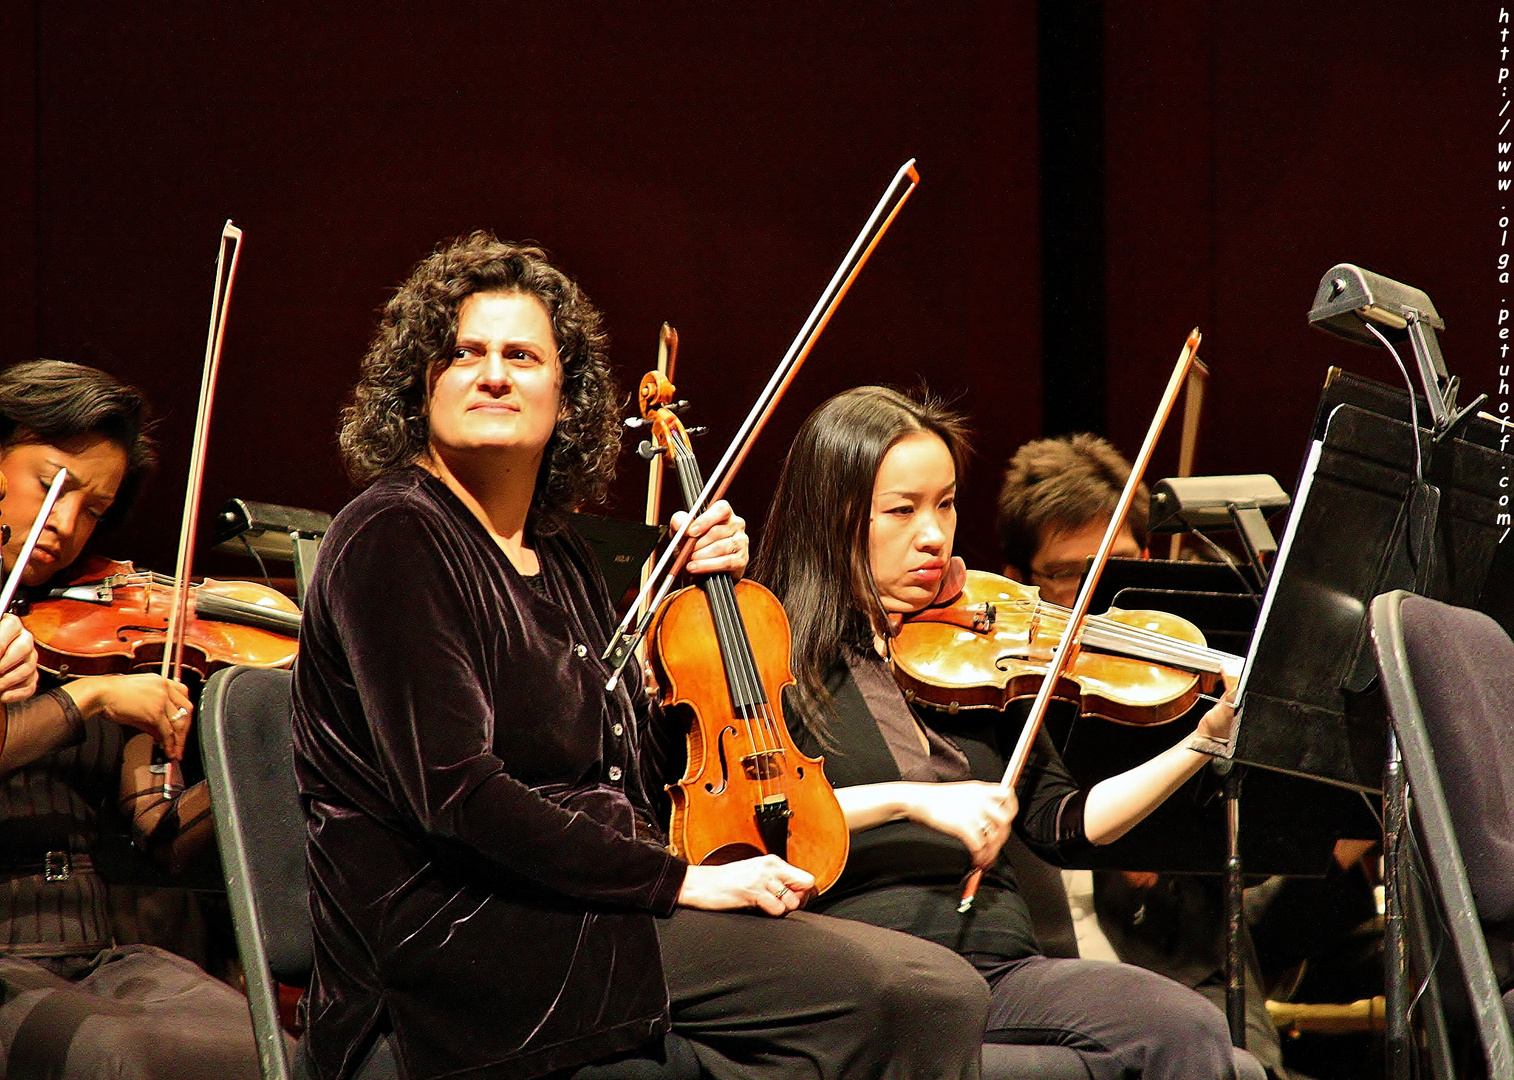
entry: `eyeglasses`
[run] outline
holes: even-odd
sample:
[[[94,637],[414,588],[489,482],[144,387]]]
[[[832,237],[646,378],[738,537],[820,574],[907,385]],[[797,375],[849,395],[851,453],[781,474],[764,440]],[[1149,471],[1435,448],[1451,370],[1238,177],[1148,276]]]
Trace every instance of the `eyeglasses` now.
[[[1042,583],[1054,585],[1064,585],[1070,583],[1075,583],[1083,577],[1084,569],[1082,564],[1075,566],[1060,567],[1047,572],[1038,571],[1032,568],[1030,576],[1033,583]]]

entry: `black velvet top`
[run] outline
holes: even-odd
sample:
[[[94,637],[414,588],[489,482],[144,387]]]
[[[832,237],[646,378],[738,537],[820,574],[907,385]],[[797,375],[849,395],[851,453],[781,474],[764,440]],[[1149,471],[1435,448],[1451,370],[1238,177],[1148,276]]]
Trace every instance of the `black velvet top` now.
[[[605,647],[611,608],[592,556],[571,532],[533,514],[527,535],[542,564],[537,588],[517,572],[483,527],[441,481],[413,467],[377,481],[338,515],[324,541],[305,607],[294,684],[296,765],[307,813],[316,966],[309,999],[309,1051],[320,1076],[350,1075],[378,1030],[390,1030],[408,1076],[533,1076],[638,1046],[666,1026],[667,1003],[653,915],[672,911],[686,869],[648,829],[639,753],[647,711],[637,678],[606,692]]]
[[[971,862],[967,849],[958,839],[912,821],[895,821],[853,834],[847,865],[836,885],[810,904],[810,909],[913,934],[962,953],[1011,960],[1039,953],[1028,908],[1021,896],[1007,857],[1003,856],[985,872],[971,913],[965,919],[956,910]],[[826,747],[803,725],[795,694],[785,701],[785,716],[797,745],[806,753],[824,755],[826,775],[834,787],[924,779],[920,774],[905,775],[887,734],[888,724],[876,717],[847,664],[839,664],[827,681],[835,712],[825,720],[831,746]],[[1013,827],[1031,849],[1052,864],[1065,865],[1089,848],[1081,817],[1086,794],[1070,776],[1043,728],[1018,786],[1020,808]],[[941,778],[999,781],[1020,729],[996,710],[964,710],[954,716],[924,707],[915,710],[935,736],[944,734],[963,755],[961,775],[943,775],[950,763],[935,766]],[[886,670],[881,676],[907,716],[910,710]],[[941,762],[945,756],[932,746],[931,760]],[[882,666],[874,657],[862,662]]]

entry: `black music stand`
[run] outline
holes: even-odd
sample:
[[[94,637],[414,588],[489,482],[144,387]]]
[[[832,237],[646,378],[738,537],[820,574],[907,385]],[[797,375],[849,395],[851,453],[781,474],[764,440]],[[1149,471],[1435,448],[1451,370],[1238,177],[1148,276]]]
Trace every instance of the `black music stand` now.
[[[1499,451],[1502,431],[1498,421],[1462,410],[1444,424],[1420,396],[1332,370],[1317,415],[1315,432],[1241,684],[1236,761],[1364,792],[1385,791],[1385,864],[1388,868],[1388,912],[1385,951],[1389,1062],[1397,1069],[1406,1068],[1408,1039],[1399,843],[1404,808],[1400,763],[1388,729],[1369,637],[1368,606],[1375,596],[1400,588],[1459,605],[1486,610],[1507,627],[1514,612],[1514,566],[1507,513],[1499,507],[1503,479],[1514,473],[1514,458]]]
[[[1199,627],[1212,647],[1240,655],[1246,654],[1261,599],[1245,578],[1222,564],[1111,558],[1093,595],[1092,609],[1158,610],[1181,616]],[[1335,822],[1358,809],[1356,796],[1344,796],[1312,780],[1276,774],[1252,778],[1257,814],[1249,816],[1242,849],[1248,867],[1259,873],[1315,876],[1324,873],[1337,832]],[[1207,771],[1194,778],[1121,839],[1099,848],[1086,861],[1090,868],[1222,874],[1227,861],[1226,813],[1214,775]],[[1048,730],[1072,774],[1086,786],[1144,762],[1189,734],[1209,702],[1200,702],[1191,713],[1166,724],[1147,727],[1079,721],[1071,709],[1055,708],[1048,718]],[[1374,824],[1368,815],[1360,814],[1359,830]]]
[[[1416,453],[1407,392],[1333,370],[1320,403],[1313,443],[1302,474],[1241,685],[1241,720],[1235,760],[1367,792],[1379,791],[1387,749],[1384,707],[1376,688],[1376,671],[1368,637],[1367,608],[1374,596],[1398,588],[1488,612],[1507,626],[1514,621],[1514,555],[1501,541],[1509,527],[1499,523],[1500,478],[1514,473],[1514,456],[1498,451],[1498,422],[1473,415],[1437,440],[1428,428],[1419,430],[1424,481],[1416,479]]]
[[[1155,870],[1166,873],[1224,874],[1227,1012],[1235,1044],[1244,1046],[1245,996],[1243,973],[1243,865],[1252,872],[1319,877],[1326,872],[1334,843],[1341,835],[1374,835],[1375,822],[1356,796],[1306,778],[1265,771],[1246,777],[1246,829],[1240,830],[1242,771],[1225,762],[1218,768],[1201,772],[1121,839],[1096,851],[1088,861],[1094,868]],[[1244,656],[1248,651],[1261,600],[1249,567],[1178,561],[1115,559],[1108,562],[1092,599],[1092,609],[1158,610],[1181,616],[1200,628],[1211,647]],[[1149,728],[1067,723],[1067,711],[1047,722],[1073,775],[1085,786],[1138,764],[1186,737],[1210,703],[1201,701],[1190,713],[1172,723]]]

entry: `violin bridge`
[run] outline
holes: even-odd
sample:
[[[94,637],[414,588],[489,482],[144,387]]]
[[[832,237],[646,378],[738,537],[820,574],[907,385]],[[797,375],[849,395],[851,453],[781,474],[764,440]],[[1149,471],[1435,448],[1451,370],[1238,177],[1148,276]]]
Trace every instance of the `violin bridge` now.
[[[742,766],[749,781],[758,782],[779,778],[782,773],[782,762],[774,759],[782,754],[781,749],[755,752],[742,758]],[[764,801],[783,800],[784,795],[768,796]]]

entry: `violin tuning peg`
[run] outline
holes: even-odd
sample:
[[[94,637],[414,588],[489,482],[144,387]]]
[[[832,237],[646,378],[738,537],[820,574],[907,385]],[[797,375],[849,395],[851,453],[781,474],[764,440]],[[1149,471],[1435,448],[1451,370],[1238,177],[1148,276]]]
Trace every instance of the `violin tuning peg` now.
[[[666,448],[662,446],[653,444],[647,440],[643,440],[639,445],[637,449],[638,455],[644,459],[650,461],[655,457],[666,452]]]
[[[681,413],[690,406],[689,400],[681,399],[669,403],[666,407],[671,411],[675,413]]]
[[[628,429],[635,430],[645,426],[648,422],[644,417],[630,417],[623,420],[623,425]]]
[[[685,429],[687,434],[691,437],[705,434],[709,430],[707,426],[693,426]]]

